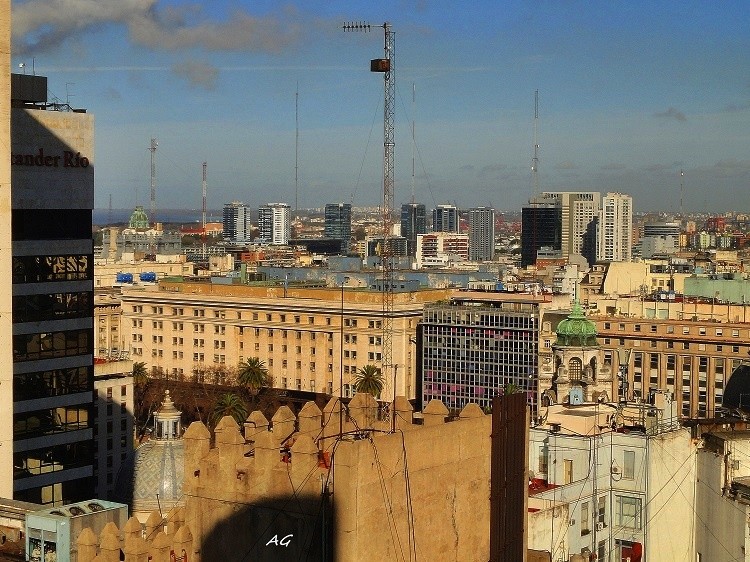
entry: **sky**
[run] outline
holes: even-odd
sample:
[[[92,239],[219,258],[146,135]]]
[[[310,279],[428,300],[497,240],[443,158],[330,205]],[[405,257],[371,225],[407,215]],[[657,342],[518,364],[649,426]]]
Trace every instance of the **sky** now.
[[[150,138],[156,138],[156,209],[201,208],[202,162],[207,162],[208,207],[215,210],[234,200],[253,206],[281,201],[307,209],[342,200],[358,206],[376,205],[382,200],[383,77],[369,71],[369,60],[383,56],[384,21],[395,31],[395,205],[415,199],[429,206],[452,202],[462,208],[490,205],[499,210],[518,210],[533,195],[534,95],[538,90],[539,191],[576,190],[631,193],[636,211],[679,212],[682,189],[685,212],[750,211],[750,4],[746,1],[556,1],[312,0],[213,0],[200,3],[177,0],[14,0],[12,61],[16,71],[48,76],[49,97],[95,114],[95,207],[150,207]],[[343,22],[370,22],[371,32],[343,32]]]

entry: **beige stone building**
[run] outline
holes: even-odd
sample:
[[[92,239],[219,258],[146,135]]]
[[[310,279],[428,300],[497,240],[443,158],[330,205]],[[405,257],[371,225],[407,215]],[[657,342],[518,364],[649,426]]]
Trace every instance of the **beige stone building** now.
[[[383,358],[382,293],[365,289],[335,288],[285,288],[276,286],[251,286],[188,282],[162,282],[151,290],[124,290],[122,297],[122,349],[129,349],[131,358],[162,369],[169,375],[189,377],[211,368],[231,368],[253,356],[264,361],[274,380],[274,387],[351,396],[353,379],[358,369],[367,364],[382,366]],[[415,398],[416,349],[413,341],[424,304],[447,298],[452,292],[448,289],[427,289],[394,294],[392,356],[394,372],[384,374],[386,384],[381,399],[392,400],[395,380],[396,394]]]
[[[721,404],[725,386],[732,373],[743,361],[747,361],[750,350],[750,317],[747,305],[710,302],[698,299],[686,300],[681,302],[619,298],[602,298],[590,302],[590,313],[588,318],[596,324],[599,343],[604,351],[605,361],[610,361],[616,373],[622,363],[627,374],[629,398],[645,398],[656,389],[668,390],[674,394],[679,414],[684,417],[711,417]]]

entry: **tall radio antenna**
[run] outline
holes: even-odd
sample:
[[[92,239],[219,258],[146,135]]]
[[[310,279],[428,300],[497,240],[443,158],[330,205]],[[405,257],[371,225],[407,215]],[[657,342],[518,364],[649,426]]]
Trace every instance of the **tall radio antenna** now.
[[[207,162],[204,161],[202,165],[202,235],[202,259],[206,260],[206,210],[207,188]]]
[[[298,87],[298,81],[295,96],[295,220],[298,216],[298,157],[299,139],[298,100],[299,96]]]
[[[682,219],[684,216],[683,199],[684,201],[684,171],[680,169],[680,218]]]
[[[154,225],[156,224],[156,176],[155,155],[158,144],[157,140],[155,138],[151,138],[150,146],[148,149],[151,153],[151,179],[150,208],[151,220]]]
[[[415,85],[413,82],[412,87],[412,131],[411,129],[412,137],[412,163],[411,186],[411,200],[412,206],[415,202],[415,118],[414,114],[415,100]]]
[[[534,196],[539,196],[538,164],[539,160],[538,127],[538,90],[535,90],[534,122],[533,139],[533,146],[532,173],[532,177],[534,192]]]

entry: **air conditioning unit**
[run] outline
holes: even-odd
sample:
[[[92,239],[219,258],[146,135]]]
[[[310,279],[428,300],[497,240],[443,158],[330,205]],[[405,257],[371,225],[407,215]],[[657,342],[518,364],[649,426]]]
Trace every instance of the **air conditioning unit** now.
[[[597,522],[596,526],[596,530],[598,531],[602,531],[604,528],[605,527],[604,523],[600,522]]]

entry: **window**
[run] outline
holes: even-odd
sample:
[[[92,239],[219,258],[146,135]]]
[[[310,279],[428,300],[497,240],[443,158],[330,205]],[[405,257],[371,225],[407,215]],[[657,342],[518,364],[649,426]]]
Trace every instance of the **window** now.
[[[590,533],[590,508],[589,503],[587,500],[586,502],[582,502],[580,511],[581,531],[581,536],[586,535]]]
[[[635,471],[635,451],[624,450],[623,474],[623,478],[628,479],[634,479]]]
[[[598,509],[597,522],[603,524],[601,525],[606,525],[606,496],[600,496],[598,499]]]
[[[564,484],[569,484],[573,482],[573,463],[572,459],[563,459],[564,479]]]
[[[666,330],[667,333],[669,334],[673,334],[674,332],[674,326],[672,325],[667,325]]]
[[[617,524],[622,527],[637,529],[641,529],[641,499],[639,498],[618,495],[615,497],[616,507],[616,512]]]
[[[545,445],[541,445],[539,448],[539,453],[538,472],[546,475],[548,470],[548,447]]]

